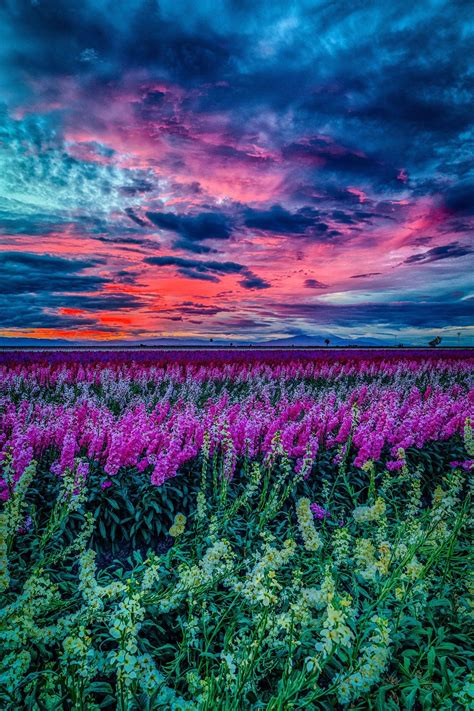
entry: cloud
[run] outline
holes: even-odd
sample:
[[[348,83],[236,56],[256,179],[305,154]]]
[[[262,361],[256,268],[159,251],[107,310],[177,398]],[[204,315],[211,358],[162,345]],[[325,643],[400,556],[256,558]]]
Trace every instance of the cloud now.
[[[425,252],[409,256],[404,261],[405,264],[421,263],[430,263],[441,260],[462,257],[474,252],[472,248],[466,245],[462,245],[457,242],[453,242],[448,244],[432,248]]]
[[[386,164],[381,160],[368,155],[361,151],[357,151],[335,143],[325,138],[315,137],[307,137],[283,147],[282,154],[285,159],[318,170],[348,178],[355,176],[371,182],[382,181],[389,184],[393,187],[397,186],[398,175],[399,171],[393,167]]]
[[[474,216],[474,182],[468,182],[466,181],[454,186],[447,191],[444,196],[444,204],[447,210],[455,215],[470,216]]]
[[[254,290],[252,289],[260,290],[270,288],[271,284],[264,279],[254,274],[250,271],[247,271],[245,274],[243,279],[238,282],[245,289]]]
[[[328,285],[316,279],[312,278],[309,278],[305,280],[304,285],[306,288],[315,289],[324,289],[328,288]]]
[[[0,327],[7,329],[35,329],[39,328],[58,329],[74,329],[78,327],[95,327],[97,322],[95,318],[73,315],[61,314],[48,310],[48,303],[42,298],[29,294],[17,294],[13,301],[10,295],[0,294]]]
[[[195,260],[186,258],[170,256],[153,257],[145,258],[145,263],[153,265],[164,266],[175,266],[179,268],[186,268],[194,270],[201,273],[213,272],[221,275],[228,274],[236,274],[241,273],[244,268],[243,265],[233,262],[221,262],[210,260],[209,261]]]
[[[15,118],[6,111],[0,111],[0,140],[3,149],[0,158],[0,202],[10,203],[11,220],[22,220],[32,225],[32,234],[37,228],[37,219],[45,223],[58,224],[68,221],[95,218],[101,215],[107,218],[111,212],[121,210],[128,203],[133,203],[140,199],[145,183],[151,191],[154,182],[158,192],[160,188],[148,170],[133,170],[119,167],[116,163],[79,158],[73,155],[74,142],[66,141],[59,116],[55,111],[44,115],[29,114],[20,118]]]
[[[40,235],[51,232],[61,230],[68,222],[67,218],[61,218],[60,216],[39,210],[33,206],[28,207],[23,203],[6,196],[0,196],[0,233],[8,235]]]
[[[216,212],[204,212],[194,215],[179,215],[169,212],[147,212],[146,216],[152,223],[161,229],[178,233],[182,238],[178,243],[180,247],[192,251],[196,251],[196,247],[194,243],[210,239],[221,240],[225,240],[229,239],[232,233],[232,227],[229,219],[225,214]],[[198,247],[199,251],[203,251],[202,247]]]
[[[245,165],[246,164],[252,166],[263,167],[273,163],[275,159],[270,155],[260,155],[236,148],[235,146],[226,144],[222,144],[215,146],[208,146],[209,155],[226,162],[233,162],[237,165],[241,164]]]
[[[136,214],[132,208],[126,208],[125,211],[126,215],[134,222],[140,226],[142,227],[146,227],[147,226],[147,222],[137,215]]]
[[[196,303],[190,302],[185,302],[176,305],[173,309],[169,309],[168,311],[179,314],[181,316],[202,316],[211,317],[221,312],[231,311],[232,309],[227,306],[210,306],[197,302]],[[160,313],[166,313],[167,309],[162,309]]]
[[[52,306],[55,305],[63,307],[75,308],[87,311],[97,312],[106,311],[119,311],[125,309],[134,309],[138,308],[144,304],[144,300],[138,296],[133,294],[119,293],[102,293],[94,296],[84,295],[76,295],[72,296],[62,295],[56,295],[48,300],[48,305]]]
[[[368,277],[376,276],[381,274],[381,272],[370,272],[366,273],[353,275],[349,278],[353,279],[370,278]]]
[[[84,79],[97,75],[110,82],[124,67],[158,69],[182,80],[211,79],[226,67],[232,43],[227,44],[208,26],[206,30],[201,26],[194,31],[183,23],[170,22],[155,0],[141,0],[132,4],[127,0],[118,0],[112,13],[106,1],[98,0],[86,0],[77,7],[48,0],[35,3],[21,0],[15,4],[7,3],[2,10],[1,18],[3,25],[15,34],[17,45],[9,51],[14,55],[14,69],[27,71],[31,74],[57,76],[80,74]]]
[[[317,219],[317,212],[310,208],[306,210],[302,209],[295,213],[291,213],[280,205],[274,205],[268,210],[247,209],[245,212],[245,225],[250,228],[282,234],[303,234],[310,228],[318,224]]]
[[[83,274],[83,270],[98,266],[97,260],[91,259],[65,259],[55,255],[0,251],[0,293],[11,295],[47,292],[70,292],[95,291],[104,285],[107,280],[101,276]]]
[[[122,293],[111,293],[102,291],[103,287],[108,284],[109,280],[95,274],[85,274],[84,271],[102,266],[102,261],[97,259],[67,259],[53,255],[10,251],[0,253],[0,325],[5,328],[39,328],[60,329],[98,327],[98,321],[94,314],[104,312],[114,312],[142,307],[144,301],[136,295]],[[100,330],[109,330],[100,324]]]
[[[474,304],[473,299],[466,299],[462,301],[446,302],[448,301],[368,303],[349,305],[339,305],[320,303],[309,304],[305,303],[277,304],[273,306],[274,313],[281,317],[302,319],[306,324],[320,326],[330,324],[334,326],[351,327],[369,326],[376,325],[382,328],[400,329],[414,327],[432,329],[452,326],[466,326],[472,324],[472,311]]]
[[[239,284],[246,289],[260,289],[269,288],[270,284],[256,275],[249,269],[243,265],[231,261],[223,262],[211,260],[206,261],[170,256],[154,257],[145,258],[144,262],[150,265],[163,266],[173,266],[177,268],[177,272],[182,276],[193,279],[208,281],[219,282],[221,276],[238,274],[243,277]]]
[[[188,279],[191,279],[203,281],[207,281],[219,284],[220,280],[215,274],[201,270],[195,271],[186,267],[182,267],[177,270],[180,275]]]
[[[218,250],[212,248],[206,245],[200,244],[202,243],[189,242],[185,240],[176,240],[173,244],[174,249],[179,249],[195,254],[217,254]]]

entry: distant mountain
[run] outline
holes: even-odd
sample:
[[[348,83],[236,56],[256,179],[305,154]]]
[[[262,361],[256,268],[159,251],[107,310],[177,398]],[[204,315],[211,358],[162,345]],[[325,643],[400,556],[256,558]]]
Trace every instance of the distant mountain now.
[[[256,342],[248,340],[235,340],[220,338],[207,339],[203,338],[156,338],[133,341],[119,340],[102,341],[51,339],[16,338],[0,337],[0,347],[27,348],[58,347],[109,347],[113,348],[124,347],[181,347],[191,346],[195,347],[224,346],[246,346],[251,345],[255,347],[268,346],[285,348],[294,347],[326,347],[325,339],[329,338],[329,347],[366,346],[378,346],[382,347],[388,345],[385,341],[369,338],[344,339],[336,336],[311,336],[301,335],[289,337]]]
[[[20,348],[25,347],[55,347],[64,346],[64,347],[77,345],[79,342],[62,339],[46,339],[26,338],[20,337],[16,338],[4,337],[0,337],[0,347],[16,347]]]
[[[138,347],[142,346],[151,347],[200,346],[222,346],[229,345],[232,341],[224,339],[214,338],[212,340],[195,338],[191,339],[181,338],[167,338],[145,339],[134,341],[118,340],[102,341],[80,340],[52,339],[18,338],[0,337],[0,347],[16,347],[20,348],[25,347],[33,348],[52,347],[110,347],[114,348],[119,347]]]
[[[381,340],[370,338],[365,338],[345,339],[335,336],[312,336],[303,335],[277,339],[256,343],[255,345],[291,347],[301,347],[305,346],[322,347],[326,347],[325,339],[328,338],[330,342],[328,347],[355,346],[387,346],[386,342]]]
[[[174,346],[223,346],[228,345],[231,341],[228,339],[213,338],[212,341],[208,338],[207,339],[201,338],[193,338],[189,339],[185,338],[158,338],[154,339],[144,339],[140,341],[128,342],[123,342],[122,345],[137,346],[143,345],[148,347],[159,346],[173,347]]]

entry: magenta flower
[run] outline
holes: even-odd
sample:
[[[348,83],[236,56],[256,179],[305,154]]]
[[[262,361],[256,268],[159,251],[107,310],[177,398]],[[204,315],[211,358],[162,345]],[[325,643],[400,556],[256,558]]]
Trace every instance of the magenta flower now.
[[[240,459],[275,457],[273,441],[278,431],[281,445],[298,474],[305,465],[307,478],[315,468],[307,465],[308,460],[316,461],[317,452],[336,454],[336,465],[347,456],[350,464],[360,467],[369,461],[384,461],[386,451],[390,452],[387,468],[393,472],[405,465],[397,452],[462,435],[466,418],[472,410],[472,397],[466,380],[472,372],[472,353],[434,359],[423,350],[402,357],[384,352],[333,354],[294,351],[275,355],[264,352],[207,352],[149,353],[92,352],[44,354],[32,353],[0,354],[0,463],[11,450],[13,486],[31,460],[54,461],[51,470],[60,476],[77,466],[77,490],[87,477],[87,462],[78,463],[78,457],[86,457],[95,471],[104,472],[103,491],[111,486],[113,477],[120,469],[137,471],[157,486],[181,473],[193,470],[192,462],[199,458],[205,432],[209,437],[208,458],[224,458],[226,476],[232,477]],[[330,515],[321,505],[314,504],[313,515],[322,521]],[[0,478],[0,501],[10,496],[5,481]],[[452,463],[452,467],[472,468],[472,460]],[[235,397],[234,386],[245,386],[245,394]],[[314,379],[326,384],[314,389]],[[427,387],[419,386],[428,375]],[[357,405],[357,418],[353,414],[353,405]]]

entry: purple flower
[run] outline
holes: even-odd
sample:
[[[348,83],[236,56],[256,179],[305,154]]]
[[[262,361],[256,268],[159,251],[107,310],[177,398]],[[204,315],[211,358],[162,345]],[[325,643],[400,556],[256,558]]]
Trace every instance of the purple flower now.
[[[108,488],[112,485],[112,481],[110,480],[104,480],[101,484],[101,489],[104,490]]]
[[[402,469],[405,464],[405,460],[394,460],[392,461],[388,461],[386,465],[386,468],[390,471],[394,471]]]
[[[450,462],[450,466],[453,468],[461,468],[466,471],[467,471],[471,470],[474,466],[474,460],[467,460],[465,461],[454,461]]]
[[[30,515],[27,515],[24,520],[23,524],[18,529],[18,533],[25,533],[31,530],[33,523],[32,519]]]
[[[312,503],[310,506],[310,510],[312,511],[313,515],[316,519],[322,520],[326,518],[330,517],[330,512],[323,508],[323,507],[316,503]]]

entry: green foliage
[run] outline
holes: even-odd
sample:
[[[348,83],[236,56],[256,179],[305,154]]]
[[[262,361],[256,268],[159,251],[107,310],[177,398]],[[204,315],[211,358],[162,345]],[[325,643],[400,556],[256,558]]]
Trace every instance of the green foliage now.
[[[146,486],[135,471],[121,472],[105,490],[100,472],[91,472],[86,483],[79,477],[80,463],[61,480],[31,466],[15,488],[2,513],[1,552],[5,570],[0,613],[0,707],[7,709],[183,709],[232,711],[306,709],[466,709],[473,698],[470,613],[469,552],[470,495],[466,471],[444,468],[448,450],[441,445],[428,455],[408,452],[408,465],[391,474],[374,462],[359,470],[335,467],[329,460],[307,461],[297,475],[275,436],[272,452],[263,463],[242,461],[232,481],[226,478],[226,455],[209,462],[206,441],[197,468],[159,487]],[[309,502],[317,502],[329,515],[313,519]]]

